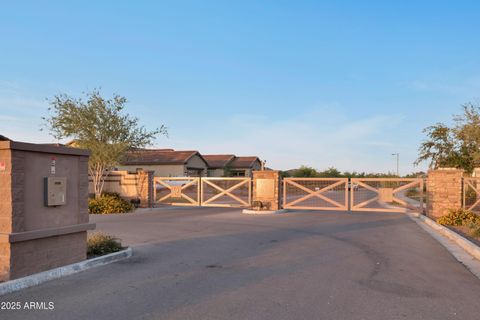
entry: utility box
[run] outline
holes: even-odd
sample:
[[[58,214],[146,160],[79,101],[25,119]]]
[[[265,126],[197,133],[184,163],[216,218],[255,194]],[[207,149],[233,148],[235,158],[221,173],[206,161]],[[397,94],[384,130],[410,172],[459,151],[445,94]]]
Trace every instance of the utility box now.
[[[280,210],[280,177],[278,171],[268,170],[264,170],[262,171],[253,171],[253,201],[254,203],[258,202],[261,203],[263,210]]]
[[[60,206],[66,204],[66,197],[67,189],[66,191],[67,178],[63,177],[44,177],[44,202],[45,206]]]
[[[89,223],[88,204],[88,169],[89,151],[57,145],[34,144],[7,140],[0,142],[0,282],[19,278],[85,260],[87,252],[87,231],[95,228],[95,224]]]
[[[255,185],[255,192],[254,197],[257,199],[265,199],[269,200],[274,199],[275,195],[275,180],[270,178],[271,179],[265,178],[259,178],[255,180],[256,184]]]

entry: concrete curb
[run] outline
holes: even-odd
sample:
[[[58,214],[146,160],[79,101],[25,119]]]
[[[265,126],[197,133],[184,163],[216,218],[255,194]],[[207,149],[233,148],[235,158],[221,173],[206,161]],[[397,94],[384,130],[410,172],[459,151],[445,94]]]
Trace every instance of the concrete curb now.
[[[480,247],[470,241],[457,233],[437,223],[433,220],[423,215],[412,213],[408,213],[431,227],[454,242],[472,256],[480,261]]]
[[[452,255],[478,278],[480,279],[480,247],[453,231],[437,223],[433,220],[425,216],[415,213],[410,212],[406,214],[423,229],[449,251]]]
[[[128,248],[124,250],[106,255],[83,261],[73,264],[49,270],[21,278],[5,282],[0,284],[0,296],[9,293],[30,287],[38,285],[45,282],[73,274],[96,267],[122,260],[132,256],[133,252],[132,248]]]
[[[280,214],[285,213],[289,210],[284,209],[276,210],[258,210],[244,209],[243,208],[242,213],[247,214],[257,215],[272,214]]]

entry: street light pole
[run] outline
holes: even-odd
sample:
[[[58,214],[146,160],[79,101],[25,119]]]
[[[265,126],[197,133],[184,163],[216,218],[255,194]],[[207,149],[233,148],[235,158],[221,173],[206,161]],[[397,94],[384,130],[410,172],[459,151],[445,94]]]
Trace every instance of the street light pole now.
[[[397,176],[400,177],[399,170],[399,153],[393,153],[392,156],[396,156],[397,172]]]

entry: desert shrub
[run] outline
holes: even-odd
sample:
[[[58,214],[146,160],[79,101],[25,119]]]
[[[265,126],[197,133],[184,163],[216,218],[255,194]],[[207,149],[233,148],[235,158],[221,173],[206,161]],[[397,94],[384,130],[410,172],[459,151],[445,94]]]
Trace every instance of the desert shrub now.
[[[465,192],[465,203],[468,204],[473,204],[476,202],[477,198],[477,193],[472,188],[466,187],[467,189]]]
[[[126,213],[130,212],[134,210],[134,205],[127,201],[121,198],[118,194],[114,193],[106,193],[97,198],[93,199],[89,199],[89,213],[94,214],[105,214],[122,213]]]
[[[477,215],[470,211],[462,209],[451,209],[448,214],[441,217],[436,221],[441,225],[460,226],[468,226],[472,224],[480,223],[480,216]]]
[[[123,249],[122,245],[118,239],[110,235],[105,234],[101,233],[94,233],[88,235],[87,242],[87,254],[89,257],[94,256],[98,256],[107,254],[117,252]]]
[[[480,223],[474,223],[469,226],[470,228],[470,236],[477,238],[480,238]]]

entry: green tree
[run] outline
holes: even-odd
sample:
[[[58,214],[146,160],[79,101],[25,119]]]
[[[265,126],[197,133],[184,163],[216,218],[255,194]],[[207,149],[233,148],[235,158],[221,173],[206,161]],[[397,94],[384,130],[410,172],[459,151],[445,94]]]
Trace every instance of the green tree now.
[[[471,173],[476,164],[480,163],[480,107],[469,103],[462,106],[463,114],[454,116],[454,125],[450,127],[442,123],[439,123],[433,126],[427,127],[424,131],[427,135],[427,139],[423,141],[419,149],[419,156],[415,163],[417,165],[425,161],[429,161],[430,168],[448,167],[452,167],[464,169],[467,172]]]
[[[326,170],[322,171],[317,174],[318,177],[327,178],[334,178],[343,177],[343,175],[339,170],[334,167],[330,167]]]
[[[228,165],[224,167],[224,171],[223,176],[226,177],[231,177],[232,175],[232,170],[231,166]]]
[[[295,170],[293,176],[296,177],[317,177],[318,173],[317,172],[314,168],[302,165],[301,167]]]
[[[287,178],[291,176],[289,172],[287,171],[280,170],[279,173],[280,177],[283,178]]]
[[[57,139],[74,138],[74,146],[91,150],[91,154],[88,167],[89,173],[93,181],[95,196],[99,197],[102,192],[105,179],[112,168],[119,163],[126,152],[131,149],[144,147],[151,144],[157,135],[167,135],[167,128],[163,125],[156,129],[151,131],[140,125],[138,118],[133,117],[124,111],[127,98],[115,94],[111,99],[104,99],[99,90],[95,89],[93,91],[85,94],[85,98],[73,98],[65,94],[58,95],[49,100],[50,106],[48,110],[51,114],[43,119],[51,135]]]

